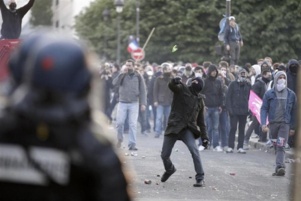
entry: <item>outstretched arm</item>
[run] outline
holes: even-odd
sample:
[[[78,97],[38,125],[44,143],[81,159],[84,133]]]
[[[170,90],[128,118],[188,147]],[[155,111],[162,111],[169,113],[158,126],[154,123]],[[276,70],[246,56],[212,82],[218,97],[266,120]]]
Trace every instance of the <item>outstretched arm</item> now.
[[[1,12],[3,9],[7,10],[7,8],[4,2],[4,0],[0,0],[0,4]]]
[[[35,1],[36,0],[29,0],[29,2],[24,6],[18,9],[18,10],[22,17],[30,10],[33,5]]]

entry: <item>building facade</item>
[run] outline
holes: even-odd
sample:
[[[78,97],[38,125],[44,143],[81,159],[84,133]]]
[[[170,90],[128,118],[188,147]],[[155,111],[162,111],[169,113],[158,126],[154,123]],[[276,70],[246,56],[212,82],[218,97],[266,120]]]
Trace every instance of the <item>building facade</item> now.
[[[76,16],[88,6],[89,6],[92,1],[95,1],[93,0],[52,0],[53,2],[53,28],[58,30],[61,31],[72,33],[74,33],[75,16]]]

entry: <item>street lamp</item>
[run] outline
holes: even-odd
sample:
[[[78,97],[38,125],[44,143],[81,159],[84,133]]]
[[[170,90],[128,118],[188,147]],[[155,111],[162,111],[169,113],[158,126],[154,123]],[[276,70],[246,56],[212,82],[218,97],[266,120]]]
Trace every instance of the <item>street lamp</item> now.
[[[110,15],[110,9],[109,11],[106,7],[105,9],[102,13],[103,19],[105,22],[109,19]]]
[[[139,45],[139,42],[140,38],[139,33],[139,23],[140,13],[140,9],[139,0],[136,0],[136,39]]]
[[[117,15],[117,58],[116,63],[119,64],[120,64],[120,14],[123,10],[124,2],[124,0],[115,0],[115,4]]]
[[[104,34],[103,49],[103,58],[106,60],[107,59],[106,56],[107,40],[107,34],[104,30]],[[102,13],[103,19],[105,23],[107,22],[110,16],[110,9],[109,11],[106,7],[105,9]]]

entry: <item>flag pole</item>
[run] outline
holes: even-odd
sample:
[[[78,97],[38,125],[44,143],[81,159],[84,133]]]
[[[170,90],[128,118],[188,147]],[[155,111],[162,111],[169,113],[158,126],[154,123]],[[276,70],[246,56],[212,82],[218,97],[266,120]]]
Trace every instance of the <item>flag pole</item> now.
[[[144,50],[149,41],[152,36],[154,31],[155,31],[155,28],[153,28],[146,41],[145,44],[144,44],[142,49]]]

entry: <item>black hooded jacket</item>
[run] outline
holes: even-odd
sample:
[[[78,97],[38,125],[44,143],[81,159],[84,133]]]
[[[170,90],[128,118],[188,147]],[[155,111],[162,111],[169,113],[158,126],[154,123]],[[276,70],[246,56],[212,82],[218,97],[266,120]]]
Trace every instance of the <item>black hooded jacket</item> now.
[[[291,69],[293,65],[296,65],[297,67],[297,71],[299,71],[300,66],[297,60],[293,59],[292,59],[288,62],[287,69],[287,87],[292,90],[296,93],[297,91],[296,86],[297,88],[297,72],[292,72],[292,69]]]
[[[223,104],[223,89],[221,80],[217,79],[218,73],[218,71],[215,65],[211,65],[208,69],[207,76],[204,81],[204,88],[201,93],[205,95],[205,106],[208,107],[221,107]],[[215,71],[217,72],[215,77],[210,76],[211,72],[212,72]]]
[[[263,77],[261,77],[257,79],[252,87],[252,89],[262,100],[265,93],[267,91],[268,85],[267,87],[268,83],[265,83],[262,78]]]
[[[194,135],[196,139],[200,137],[203,139],[208,139],[205,123],[204,116],[204,107],[203,96],[199,93],[195,93],[191,87],[189,87],[182,83],[176,83],[173,78],[168,85],[170,89],[173,93],[173,98],[170,115],[168,121],[167,127],[165,131],[165,135],[176,134],[181,133],[179,132],[185,128],[189,128]]]
[[[237,80],[232,82],[231,82],[229,86],[227,95],[226,96],[226,107],[229,112],[230,115],[248,115],[249,113],[249,109],[248,104],[249,96],[251,88],[251,85],[248,81],[240,82]]]

